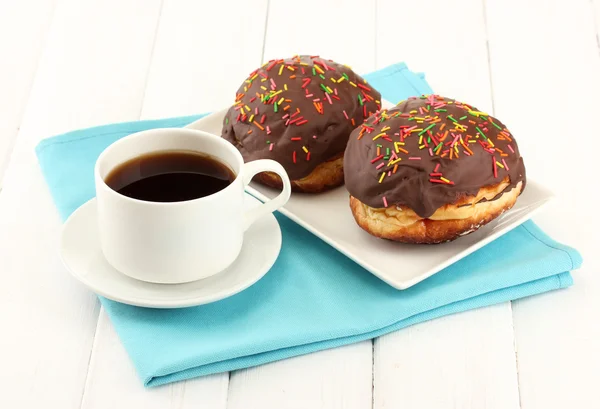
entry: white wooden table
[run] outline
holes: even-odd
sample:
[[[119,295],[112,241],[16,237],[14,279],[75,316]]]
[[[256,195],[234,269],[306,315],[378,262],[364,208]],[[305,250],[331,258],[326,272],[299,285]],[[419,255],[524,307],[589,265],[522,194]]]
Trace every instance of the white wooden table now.
[[[600,291],[597,206],[598,172],[600,89],[600,0],[549,1],[545,0],[377,1],[276,0],[203,2],[196,0],[0,0],[0,171],[4,182],[0,197],[0,326],[0,408],[361,408],[489,408],[510,409],[599,408],[600,361]],[[581,250],[585,266],[575,274],[576,285],[569,289],[442,318],[369,341],[257,367],[145,390],[97,298],[69,276],[57,255],[57,239],[61,224],[39,170],[33,148],[41,138],[78,128],[114,122],[202,113],[229,105],[241,79],[263,61],[298,53],[318,54],[350,65],[361,74],[403,60],[415,71],[423,71],[437,93],[467,101],[500,117],[518,138],[530,177],[553,186],[560,199],[535,221],[552,236]],[[575,140],[579,147],[575,155],[568,153]]]

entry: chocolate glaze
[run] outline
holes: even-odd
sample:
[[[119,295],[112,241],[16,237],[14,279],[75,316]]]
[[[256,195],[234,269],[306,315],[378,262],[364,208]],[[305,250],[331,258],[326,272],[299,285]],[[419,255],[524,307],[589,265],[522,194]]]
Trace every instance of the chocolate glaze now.
[[[272,159],[281,163],[292,180],[298,180],[310,174],[317,165],[344,152],[350,133],[370,115],[380,108],[380,94],[362,78],[347,67],[319,57],[298,56],[290,59],[272,60],[250,74],[237,91],[235,103],[228,111],[223,123],[222,136],[238,148],[246,162],[261,159]]]
[[[429,217],[441,206],[454,203],[462,197],[476,195],[481,187],[498,184],[508,175],[511,184],[503,191],[508,191],[521,181],[525,185],[526,177],[524,164],[513,136],[501,122],[471,106],[445,97],[432,95],[412,98],[401,102],[394,108],[377,112],[369,118],[351,134],[344,156],[344,172],[346,186],[351,195],[371,207],[378,208],[395,205],[405,205],[423,218]],[[376,153],[379,144],[380,154]]]

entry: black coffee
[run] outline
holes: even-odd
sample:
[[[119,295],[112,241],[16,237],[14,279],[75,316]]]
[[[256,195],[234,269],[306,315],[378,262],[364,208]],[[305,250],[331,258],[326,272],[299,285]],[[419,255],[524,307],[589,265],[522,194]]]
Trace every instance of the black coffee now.
[[[223,189],[233,182],[235,175],[229,167],[213,158],[193,151],[164,151],[147,154],[130,160],[113,169],[105,180],[106,184],[114,190],[126,196],[136,199],[155,202],[176,202],[196,199],[210,195]]]

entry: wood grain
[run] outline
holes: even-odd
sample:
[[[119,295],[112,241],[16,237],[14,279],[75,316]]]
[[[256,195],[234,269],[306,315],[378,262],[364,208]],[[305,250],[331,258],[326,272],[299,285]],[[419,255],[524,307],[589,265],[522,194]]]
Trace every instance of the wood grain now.
[[[405,0],[377,0],[377,69],[404,60],[412,71],[426,73],[426,79],[436,93],[452,98],[467,101],[481,109],[492,111],[493,103],[491,92],[486,42],[486,32],[482,2],[475,0],[471,0],[455,3],[439,0],[429,1],[426,12],[421,3]],[[455,19],[458,24],[447,24]],[[421,15],[425,18],[413,18]]]
[[[174,383],[151,389],[144,388],[142,381],[136,372],[107,315],[103,310],[100,314],[96,339],[90,363],[90,368],[81,407],[84,409],[129,408],[159,409],[168,408],[194,409],[198,408],[225,409],[227,405],[227,394],[229,379],[227,374],[216,375]]]
[[[8,331],[0,339],[1,383],[5,386],[0,396],[0,407],[13,408],[55,407],[69,409],[80,408],[99,308],[96,297],[69,276],[59,259],[57,244],[61,223],[40,172],[33,149],[40,139],[67,130],[99,124],[137,118],[141,107],[145,77],[150,56],[160,3],[156,1],[111,0],[100,3],[66,0],[58,2],[37,71],[0,197],[0,267],[3,274],[3,284],[0,288],[0,320]]]
[[[506,303],[445,317],[433,322],[423,323],[377,339],[374,350],[374,408],[400,407],[417,408],[519,408],[519,401],[514,352],[512,348],[513,340],[512,326],[501,326],[506,320],[507,310]]]
[[[486,0],[416,2],[385,0],[372,1],[306,0],[300,5],[278,0],[212,2],[210,6],[191,0],[27,0],[20,2],[0,2],[0,135],[0,179],[6,168],[0,202],[0,266],[4,280],[0,290],[0,320],[8,334],[0,338],[1,385],[0,408],[201,408],[370,408],[399,407],[545,409],[597,406],[595,387],[600,380],[600,326],[596,316],[600,306],[600,280],[595,273],[600,267],[596,245],[600,223],[594,218],[593,183],[578,175],[596,175],[595,120],[600,104],[600,1]],[[191,380],[149,390],[144,388],[106,314],[100,308],[95,296],[70,277],[59,260],[56,245],[61,223],[38,168],[33,149],[40,139],[69,130],[106,123],[200,113],[227,106],[241,80],[262,61],[303,53],[316,54],[351,65],[359,74],[404,60],[412,70],[425,72],[432,87],[441,94],[468,101],[502,119],[518,138],[530,177],[551,187],[559,196],[552,208],[534,219],[550,236],[581,249],[585,266],[574,274],[576,285],[569,289],[516,302],[475,310],[424,323],[377,339],[248,369]],[[582,147],[573,155],[566,155],[572,139]]]
[[[164,0],[157,29],[141,111],[141,119],[147,119],[194,114],[220,108],[234,101],[236,89],[246,76],[261,61],[264,23],[267,1],[241,4],[234,8],[227,2],[211,4],[211,13],[206,13],[204,3],[194,1]],[[86,409],[93,408],[162,408],[166,407],[187,408],[226,408],[229,374],[224,373],[169,385],[145,391],[106,314],[101,312],[82,408]],[[227,27],[219,16],[226,16],[230,19],[241,23]]]
[[[237,89],[250,72],[260,64],[262,55],[267,6],[267,0],[248,2],[215,2],[207,13],[206,3],[191,0],[164,0],[163,9],[156,37],[156,42],[145,94],[142,116],[145,119],[196,114],[221,109],[232,103]]]
[[[595,18],[596,39],[596,43],[599,56],[600,54],[600,1],[598,0],[592,0],[592,5],[593,11]]]
[[[324,351],[262,366],[232,373],[229,391],[228,408],[311,408],[315,407],[334,408],[366,408],[372,405],[372,343],[368,341],[343,348]],[[289,2],[280,0],[271,0],[264,49],[264,61],[275,58],[283,58],[297,54],[319,55],[350,65],[358,72],[367,72],[374,69],[375,3],[356,0],[323,2],[316,0],[304,1],[301,7],[291,6]],[[318,10],[323,19],[315,25],[314,10]],[[360,20],[357,25],[347,23]],[[357,20],[357,12],[362,17]]]
[[[572,245],[582,252],[584,259],[583,268],[574,274],[575,286],[566,290],[515,302],[513,308],[522,409],[541,408],[588,407],[598,406],[595,386],[600,380],[600,351],[597,346],[600,329],[596,314],[600,306],[600,281],[596,273],[599,267],[595,237],[600,226],[596,218],[565,217],[565,215],[595,215],[595,202],[584,197],[589,193],[584,175],[595,173],[596,153],[590,144],[596,131],[590,121],[597,116],[600,87],[600,60],[591,2],[583,0],[569,3],[539,1],[524,2],[508,1],[502,2],[488,1],[486,5],[488,14],[491,60],[497,113],[517,137],[526,165],[528,175],[552,187],[557,196],[554,206],[534,220],[554,238]]]
[[[512,321],[510,303],[500,305],[442,318],[384,336],[375,341],[374,356],[374,407],[497,408],[519,408]],[[406,1],[378,1],[377,62],[378,67],[405,60],[413,71],[426,71],[426,78],[436,93],[468,102],[482,110],[493,111],[492,91],[490,84],[485,23],[482,4],[476,0],[454,3],[441,0],[430,2],[426,20],[408,18],[423,12],[422,4]],[[460,16],[460,21],[468,24],[447,25],[448,16]],[[398,42],[398,23],[404,33],[419,33],[412,38],[405,36]]]
[[[56,0],[26,0],[17,2],[4,1],[0,3],[0,50],[3,56],[0,65],[0,136],[0,182],[8,164],[8,160],[16,138],[29,95],[39,60],[52,19]]]
[[[267,29],[264,48],[264,62],[271,59],[286,58],[298,54],[316,55],[348,65],[359,74],[367,73],[375,69],[375,2],[355,0],[346,1],[342,0],[323,1],[319,0],[304,0],[301,6],[295,6],[284,0],[270,0],[270,4]],[[315,11],[321,17],[315,19]]]
[[[323,351],[234,372],[231,376],[228,401],[228,408],[237,409],[285,408],[289,409],[322,408],[364,409],[371,407],[372,375],[372,345],[371,340],[359,343]]]

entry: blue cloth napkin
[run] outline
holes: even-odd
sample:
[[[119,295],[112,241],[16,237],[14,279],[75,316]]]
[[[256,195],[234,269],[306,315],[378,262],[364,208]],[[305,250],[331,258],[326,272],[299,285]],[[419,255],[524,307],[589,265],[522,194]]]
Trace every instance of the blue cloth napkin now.
[[[529,296],[572,285],[570,270],[578,268],[582,261],[578,251],[554,241],[530,221],[428,279],[404,291],[392,288],[281,214],[276,214],[284,236],[280,257],[268,274],[252,287],[227,299],[204,306],[173,310],[139,308],[100,298],[103,305],[145,385],[149,387],[209,374],[249,367],[299,355],[369,339],[427,320],[457,312]],[[41,168],[61,217],[65,219],[79,206],[94,196],[93,167],[98,154],[112,142],[131,133],[157,127],[181,127],[202,116],[115,124],[76,131],[44,140],[36,148]],[[397,64],[365,76],[389,101],[396,102],[409,96],[432,92],[421,74],[412,73],[404,64]]]

